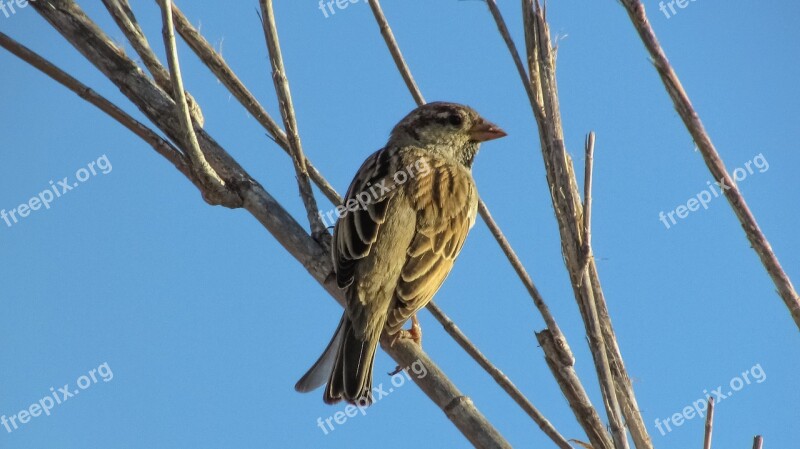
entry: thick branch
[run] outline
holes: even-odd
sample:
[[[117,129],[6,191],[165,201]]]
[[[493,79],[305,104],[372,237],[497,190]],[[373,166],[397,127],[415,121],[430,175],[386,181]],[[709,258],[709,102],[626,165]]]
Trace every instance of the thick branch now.
[[[545,354],[545,360],[556,380],[579,423],[585,431],[593,449],[612,449],[613,445],[596,409],[591,403],[574,369],[574,357],[565,339],[556,337],[550,330],[546,329],[536,334],[537,341]]]

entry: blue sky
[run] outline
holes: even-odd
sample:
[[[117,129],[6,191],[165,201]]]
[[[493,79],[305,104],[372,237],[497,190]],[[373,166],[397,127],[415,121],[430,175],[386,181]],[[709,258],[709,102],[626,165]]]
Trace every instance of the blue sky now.
[[[0,446],[7,448],[167,448],[268,447],[333,448],[468,447],[468,443],[414,384],[406,383],[366,411],[325,434],[316,424],[344,408],[322,404],[321,392],[299,395],[292,386],[324,348],[342,310],[248,213],[206,206],[193,186],[151,149],[105,115],[2,50],[0,101],[0,209],[12,210],[66,177],[74,189],[9,226],[0,220],[0,342],[0,415],[13,416],[67,384],[80,393],[9,433],[0,426]],[[798,331],[726,202],[719,197],[667,228],[658,218],[705,191],[710,175],[668,99],[623,9],[615,1],[553,2],[548,9],[552,33],[558,36],[558,79],[567,145],[582,173],[584,133],[596,130],[593,243],[609,308],[646,423],[657,448],[681,448],[701,445],[704,420],[695,416],[662,435],[656,426],[721,385],[725,394],[748,371],[751,382],[717,405],[713,447],[748,447],[756,433],[765,435],[765,447],[788,448],[800,438],[796,409],[800,343]],[[800,283],[800,236],[794,231],[800,199],[799,89],[797,3],[725,3],[697,0],[668,18],[649,0],[650,20],[729,169],[756,167],[739,185],[790,277]],[[577,368],[596,406],[602,405],[579,316],[564,267],[532,114],[512,62],[484,4],[478,1],[403,0],[382,5],[426,99],[465,102],[505,129],[510,136],[484,145],[473,169],[480,192],[532,275],[576,352]],[[390,128],[414,106],[363,0],[326,18],[313,1],[276,1],[278,27],[306,153],[341,193],[363,159],[384,144]],[[502,369],[567,438],[585,439],[546,366],[533,334],[545,326],[484,224],[478,222],[436,301],[472,340]],[[204,109],[207,130],[307,227],[289,159],[185,47],[180,45],[185,83]],[[255,3],[195,1],[180,4],[270,112],[278,114]],[[421,314],[426,350],[515,447],[552,447],[539,430],[426,312]],[[118,91],[28,6],[7,17],[0,12],[0,28],[141,118]],[[159,17],[154,2],[134,2],[135,11],[160,55]],[[87,13],[119,42],[125,41],[99,2],[81,2]],[[522,41],[519,3],[500,3],[518,46]],[[379,352],[374,382],[389,385],[393,360]]]

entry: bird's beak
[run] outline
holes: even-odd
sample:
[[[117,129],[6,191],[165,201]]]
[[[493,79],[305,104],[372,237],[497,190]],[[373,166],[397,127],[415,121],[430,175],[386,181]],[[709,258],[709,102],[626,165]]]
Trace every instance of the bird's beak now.
[[[474,124],[469,131],[472,140],[479,142],[483,142],[496,139],[501,138],[508,134],[496,125],[483,119]]]

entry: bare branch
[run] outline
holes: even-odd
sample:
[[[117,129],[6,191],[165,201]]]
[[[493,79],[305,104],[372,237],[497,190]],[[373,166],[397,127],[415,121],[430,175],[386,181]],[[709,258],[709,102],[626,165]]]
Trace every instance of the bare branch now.
[[[753,449],[762,449],[763,443],[763,437],[760,435],[758,435],[754,437]]]
[[[523,1],[526,36],[529,40],[528,57],[531,70],[531,80],[538,83],[529,82],[528,77],[501,13],[494,0],[488,0],[487,4],[491,13],[515,63],[526,90],[539,128],[543,154],[545,154],[545,166],[548,170],[548,182],[550,186],[557,218],[559,213],[556,197],[569,203],[569,198],[562,198],[565,193],[554,176],[548,160],[547,152],[554,139],[549,138],[560,130],[560,120],[545,112],[545,103],[552,105],[557,103],[557,97],[553,96],[548,98],[544,89],[540,87],[542,83],[540,71],[533,69],[539,67],[540,56],[538,52],[541,38],[535,34],[540,24],[525,7],[532,6]],[[553,354],[555,342],[562,342],[566,346],[566,338],[562,335],[542,332],[536,335],[546,353],[546,360],[568,401],[573,412],[595,448],[612,446],[608,436],[579,379],[570,365],[559,366],[557,355]],[[587,329],[587,336],[592,334],[587,320],[586,303],[583,298],[588,288],[578,289],[577,285],[573,284],[576,289],[576,295]],[[616,409],[604,394],[607,411]],[[571,166],[558,172],[562,175],[566,176]],[[560,222],[559,229],[571,225]],[[614,429],[614,418],[610,414],[609,419]],[[582,283],[582,277],[573,280],[578,283]],[[619,445],[618,431],[614,441]],[[562,248],[566,237],[562,233]],[[596,344],[603,341],[590,338]],[[570,375],[566,375],[564,371],[571,371]],[[596,358],[596,363],[601,363],[600,359]]]
[[[592,251],[590,242],[591,228],[591,201],[593,158],[595,137],[592,131],[587,136],[585,144],[586,164],[585,169],[583,230],[584,236],[582,256],[583,260],[582,269],[581,287],[584,291],[584,296],[587,300],[587,311],[591,321],[588,326],[590,331],[589,340],[604,400],[604,403],[616,449],[628,449],[628,443],[609,362],[593,293],[590,287],[591,281],[588,266]]]
[[[176,103],[178,116],[183,132],[180,140],[189,156],[193,170],[207,186],[209,190],[204,191],[204,198],[212,204],[221,204],[225,189],[225,183],[207,161],[200,147],[194,128],[188,106],[181,76],[172,20],[171,0],[159,0],[162,12],[163,29],[162,31],[169,64],[173,89],[173,97]]]
[[[272,67],[272,77],[277,95],[287,135],[301,196],[306,209],[312,233],[315,239],[320,239],[329,236],[326,228],[319,215],[317,205],[309,179],[306,163],[298,130],[296,118],[289,85],[284,66],[275,20],[272,4],[272,0],[260,0],[264,31]]]
[[[800,330],[800,298],[789,277],[785,272],[767,240],[734,180],[729,174],[698,114],[694,108],[675,71],[670,64],[647,18],[644,6],[640,0],[621,0],[634,26],[652,59],[656,69],[677,111],[700,151],[713,177],[724,186],[722,190],[741,224],[747,237],[775,285],[797,326]]]
[[[536,338],[545,354],[545,360],[578,421],[585,432],[590,441],[592,449],[612,449],[614,446],[595,407],[593,406],[574,369],[574,357],[565,339],[556,337],[548,328],[536,334]]]

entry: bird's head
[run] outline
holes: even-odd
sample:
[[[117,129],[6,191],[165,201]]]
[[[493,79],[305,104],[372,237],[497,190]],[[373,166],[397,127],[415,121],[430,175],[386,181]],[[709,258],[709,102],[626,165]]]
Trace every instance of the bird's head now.
[[[389,145],[414,146],[455,160],[470,168],[480,143],[506,136],[505,132],[497,126],[481,117],[476,111],[467,106],[453,103],[439,102],[433,102],[419,107],[410,113],[396,125],[391,134]]]

